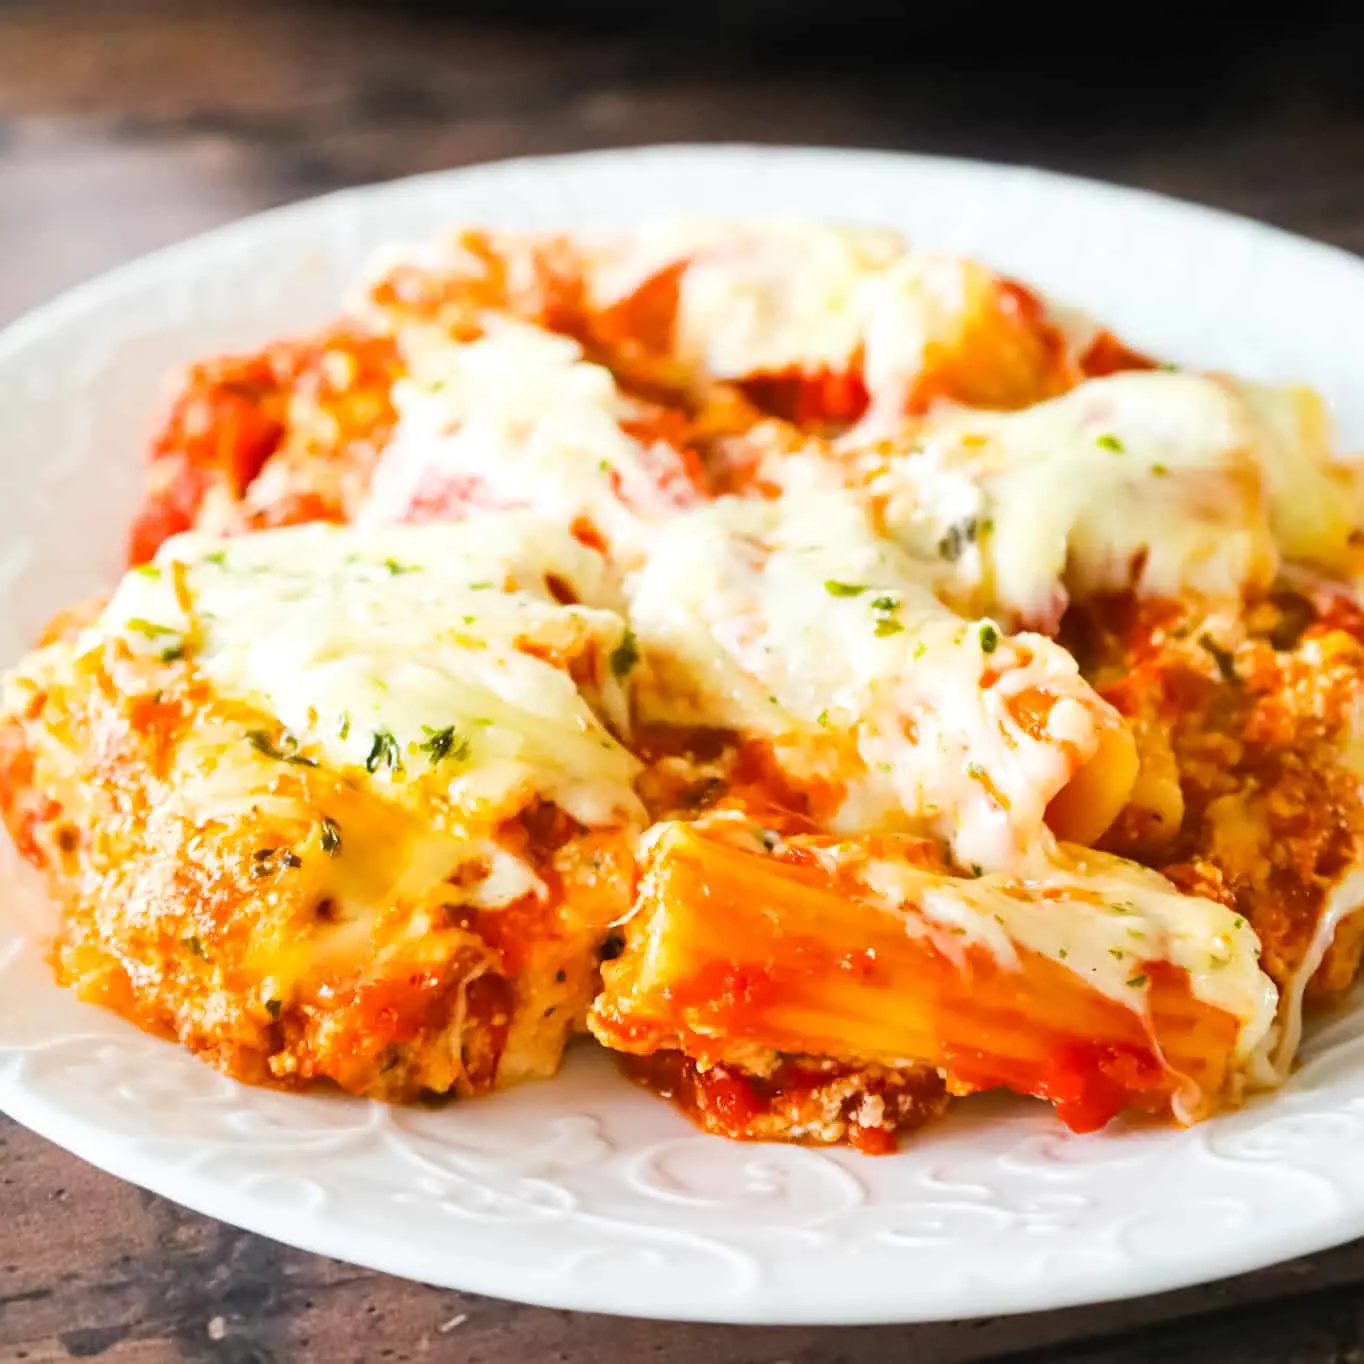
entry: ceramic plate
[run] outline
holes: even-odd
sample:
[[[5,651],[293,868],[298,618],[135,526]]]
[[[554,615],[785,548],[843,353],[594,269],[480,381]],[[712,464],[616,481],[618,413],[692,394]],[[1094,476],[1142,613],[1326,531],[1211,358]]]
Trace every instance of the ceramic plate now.
[[[839,1323],[944,1319],[1049,1308],[1176,1288],[1364,1235],[1364,1012],[1317,1029],[1287,1090],[1188,1132],[1126,1126],[1082,1138],[1066,1133],[1042,1104],[979,1097],[891,1157],[729,1143],[697,1133],[665,1104],[631,1087],[587,1044],[574,1051],[559,1079],[443,1110],[396,1110],[332,1095],[293,1096],[237,1086],[181,1052],[57,990],[42,959],[42,897],[5,845],[0,923],[0,1109],[92,1163],[212,1216],[310,1250],[435,1284],[567,1308],[731,1322]],[[325,319],[374,245],[426,235],[450,219],[531,228],[576,227],[676,209],[831,216],[894,225],[922,244],[971,253],[1093,311],[1132,343],[1182,362],[1316,384],[1333,402],[1344,446],[1364,446],[1364,264],[1347,255],[1198,207],[1025,170],[887,155],[741,148],[665,149],[507,163],[350,192],[256,218],[150,258],[76,291],[0,336],[0,663],[15,658],[52,611],[111,581],[138,490],[140,445],[173,366],[206,352],[254,344]]]

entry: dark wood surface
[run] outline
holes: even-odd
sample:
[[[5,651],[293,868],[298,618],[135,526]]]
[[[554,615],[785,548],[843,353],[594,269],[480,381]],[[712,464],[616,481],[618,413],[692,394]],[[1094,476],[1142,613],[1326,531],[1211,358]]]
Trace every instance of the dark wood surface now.
[[[0,323],[69,285],[146,250],[258,209],[344,185],[506,156],[653,141],[754,140],[893,147],[1037,164],[1158,189],[1239,211],[1364,252],[1364,62],[1354,4],[1285,6],[1263,22],[1211,3],[1173,8],[1119,7],[1120,29],[1055,29],[1030,10],[1016,28],[983,23],[981,5],[888,28],[873,0],[830,5],[855,24],[798,26],[816,5],[759,5],[769,22],[706,28],[723,4],[678,7],[658,21],[587,32],[580,22],[506,24],[446,5],[305,3],[301,0],[0,0]],[[100,1358],[111,1363],[454,1360],[469,1364],[634,1364],[932,1364],[1002,1357],[1083,1364],[1262,1364],[1364,1361],[1364,1243],[1227,1283],[1130,1304],[934,1327],[849,1330],[688,1327],[544,1311],[420,1287],[291,1251],[188,1212],[106,1177],[0,1118],[0,1361]]]

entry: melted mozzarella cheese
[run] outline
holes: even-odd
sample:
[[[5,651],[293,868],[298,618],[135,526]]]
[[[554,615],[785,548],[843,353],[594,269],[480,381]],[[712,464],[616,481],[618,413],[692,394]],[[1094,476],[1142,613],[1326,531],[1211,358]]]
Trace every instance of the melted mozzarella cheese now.
[[[1074,659],[1050,641],[1036,636],[1003,637],[990,622],[967,622],[942,605],[900,549],[874,533],[855,498],[835,490],[787,494],[776,503],[723,499],[664,526],[631,590],[630,616],[650,668],[635,688],[636,702],[649,718],[669,724],[717,726],[768,738],[789,770],[845,784],[848,795],[836,822],[844,831],[873,828],[909,818],[949,842],[962,863],[1012,867],[1047,848],[1046,806],[1098,746],[1103,728],[1122,724],[1079,677]],[[1040,696],[1052,702],[1042,734],[1024,732],[1011,709],[1022,698]]]
[[[650,469],[648,446],[627,434],[623,426],[630,414],[609,370],[583,360],[581,348],[571,339],[506,319],[492,323],[483,338],[465,343],[411,329],[402,334],[411,374],[393,389],[398,422],[374,473],[367,501],[358,518],[362,524],[405,520],[424,503],[503,507],[529,506],[566,527],[582,517],[625,548],[639,540],[643,523],[673,511],[677,500]]]
[[[1219,377],[1216,382],[1241,404],[1255,433],[1252,447],[1257,468],[1263,482],[1274,534],[1284,557],[1334,572],[1348,572],[1353,563],[1352,541],[1364,521],[1364,491],[1358,467],[1335,461],[1331,452],[1332,430],[1328,411],[1320,395],[1307,387],[1248,383]]]
[[[1184,594],[1235,600],[1274,581],[1282,555],[1339,562],[1358,514],[1341,493],[1344,471],[1330,468],[1314,404],[1294,391],[1254,390],[1211,378],[1165,373],[1133,373],[1087,382],[1060,398],[1017,413],[958,412],[923,423],[911,454],[887,457],[883,449],[859,457],[892,534],[921,557],[941,559],[940,583],[949,596],[980,609],[991,607],[1029,624],[1053,628],[1069,597],[1132,589],[1154,597]]]
[[[487,821],[512,816],[536,795],[554,801],[585,825],[638,820],[642,813],[632,785],[639,763],[611,736],[568,672],[573,663],[596,681],[592,700],[619,728],[625,726],[624,696],[609,664],[626,631],[605,562],[563,530],[534,516],[510,513],[452,525],[386,527],[364,530],[315,525],[220,541],[190,534],[168,540],[151,566],[130,573],[83,644],[94,648],[116,634],[138,651],[187,653],[221,695],[247,702],[276,717],[305,756],[359,771],[398,794],[416,792],[438,799],[460,818]],[[551,590],[551,579],[586,605],[562,605]]]
[[[1268,1038],[1275,1014],[1276,990],[1258,965],[1259,943],[1245,920],[1218,902],[1180,893],[1163,876],[1122,859],[1067,845],[1057,850],[1052,864],[1023,879],[991,874],[974,880],[953,879],[897,861],[866,859],[849,865],[839,862],[882,903],[896,907],[914,904],[939,932],[933,932],[934,945],[954,960],[968,942],[985,948],[1001,963],[1017,962],[1017,950],[1022,947],[1059,963],[1109,998],[1140,1010],[1150,985],[1143,964],[1165,960],[1186,971],[1194,996],[1241,1021],[1237,1057],[1250,1058]]]
[[[864,438],[897,431],[916,385],[938,352],[958,345],[971,321],[999,304],[1000,278],[979,263],[936,252],[908,250],[898,235],[887,231],[781,219],[746,221],[675,219],[652,222],[605,253],[589,275],[590,296],[600,308],[618,303],[668,267],[681,269],[672,347],[677,358],[714,378],[732,379],[761,374],[860,372],[871,404],[858,429]],[[1050,320],[1066,340],[1092,339],[1097,330],[1074,312],[1067,311]]]
[[[681,217],[654,220],[603,252],[589,279],[592,302],[603,309],[628,297],[660,271],[683,265],[673,346],[679,358],[721,378],[782,371],[792,367],[846,369],[862,338],[865,282],[904,254],[898,235],[881,230],[838,227],[783,219],[745,222]]]

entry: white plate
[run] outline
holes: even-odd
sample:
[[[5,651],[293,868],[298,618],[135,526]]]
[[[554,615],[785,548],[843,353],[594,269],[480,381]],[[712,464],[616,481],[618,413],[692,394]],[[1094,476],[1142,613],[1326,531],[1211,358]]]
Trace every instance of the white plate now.
[[[1313,1036],[1302,1071],[1282,1094],[1188,1132],[1124,1128],[1082,1138],[1067,1134],[1042,1105],[987,1096],[966,1104],[895,1157],[733,1144],[698,1134],[670,1109],[619,1079],[605,1057],[584,1046],[557,1080],[441,1111],[399,1110],[332,1096],[292,1096],[244,1088],[54,987],[41,957],[41,900],[9,858],[0,939],[0,1109],[91,1162],[194,1208],[287,1243],[435,1284],[574,1309],[735,1322],[839,1323],[944,1319],[1041,1309],[1170,1289],[1319,1249],[1364,1232],[1364,1016],[1343,1017]],[[1345,440],[1364,447],[1364,266],[1352,257],[1246,222],[1157,198],[1028,171],[887,155],[737,148],[678,148],[501,164],[343,194],[244,222],[143,261],[69,295],[0,336],[0,658],[9,661],[52,611],[111,580],[139,481],[139,450],[168,368],[198,354],[255,343],[326,318],[373,245],[426,234],[448,220],[569,228],[679,207],[744,214],[782,211],[891,223],[923,243],[971,252],[1092,310],[1132,342],[1178,360],[1317,384],[1333,402]]]

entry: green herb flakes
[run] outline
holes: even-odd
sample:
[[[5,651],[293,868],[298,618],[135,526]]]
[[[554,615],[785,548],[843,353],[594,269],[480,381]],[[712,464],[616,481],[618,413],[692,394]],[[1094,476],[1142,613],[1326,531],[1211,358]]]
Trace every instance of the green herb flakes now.
[[[126,628],[150,639],[174,635],[180,633],[174,628],[159,624],[140,617],[131,617],[126,622]]]
[[[1212,657],[1223,681],[1233,683],[1241,681],[1236,669],[1233,653],[1219,645],[1209,634],[1205,633],[1198,638],[1199,645]]]
[[[610,655],[610,665],[613,675],[619,679],[623,678],[640,662],[640,654],[636,637],[633,630],[627,627],[620,642]]]
[[[364,763],[367,772],[373,774],[382,767],[393,773],[402,769],[402,765],[400,749],[392,733],[382,730],[374,732],[371,747]]]
[[[416,747],[427,756],[432,767],[449,757],[458,762],[467,759],[470,753],[470,745],[468,740],[459,734],[452,725],[438,730],[423,726],[423,731],[428,737]]]
[[[976,517],[966,517],[950,526],[939,540],[937,548],[940,557],[949,562],[956,562],[977,539],[980,532],[980,524]]]
[[[285,730],[281,732],[278,739],[273,739],[265,730],[251,730],[246,732],[246,738],[256,750],[268,757],[291,764],[310,767],[317,767],[316,760],[302,755],[298,752],[299,744],[297,738]]]

